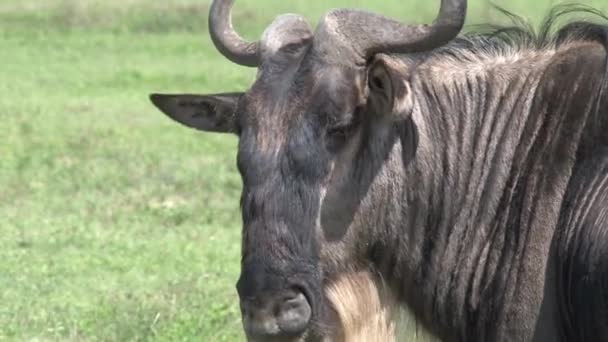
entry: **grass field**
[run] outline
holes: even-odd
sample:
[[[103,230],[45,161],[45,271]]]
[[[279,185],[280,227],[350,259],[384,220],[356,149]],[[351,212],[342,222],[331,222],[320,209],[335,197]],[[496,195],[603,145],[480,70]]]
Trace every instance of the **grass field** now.
[[[147,102],[148,92],[214,92],[246,89],[254,74],[252,70],[230,64],[213,49],[206,32],[206,14],[210,1],[80,0],[4,0],[0,1],[0,230],[0,341],[121,341],[144,340],[173,341],[242,341],[235,286],[239,270],[240,215],[237,207],[241,181],[235,169],[235,137],[198,134],[172,123]],[[256,38],[275,15],[285,12],[303,13],[314,23],[328,8],[324,0],[237,0],[235,11],[235,25],[247,38]],[[331,7],[361,7],[412,21],[432,18],[437,8],[436,1],[404,0],[334,0]],[[546,12],[550,1],[519,0],[506,2],[508,8],[535,21]],[[495,22],[499,18],[481,1],[472,1],[468,23]],[[595,7],[607,10],[608,6],[603,0],[595,0]]]

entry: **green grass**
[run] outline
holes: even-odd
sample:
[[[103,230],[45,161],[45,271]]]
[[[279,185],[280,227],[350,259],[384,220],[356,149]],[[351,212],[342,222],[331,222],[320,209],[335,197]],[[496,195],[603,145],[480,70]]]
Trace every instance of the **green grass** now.
[[[170,122],[147,102],[148,92],[214,92],[246,89],[254,74],[252,70],[230,64],[212,48],[205,26],[209,1],[80,0],[28,1],[5,0],[0,3],[0,218],[0,340],[105,341],[157,340],[162,341],[242,341],[235,285],[239,270],[240,217],[238,207],[240,180],[235,167],[236,137],[199,134]],[[285,11],[303,13],[314,23],[328,8],[322,0],[238,0],[235,11],[235,25],[248,38],[257,38],[274,16]],[[431,19],[437,6],[421,0],[407,1],[335,0],[331,7],[361,7],[409,20]],[[515,0],[507,7],[536,21],[545,12],[550,1]],[[468,23],[481,23],[488,14],[481,1],[472,1]],[[606,4],[599,0],[594,4],[606,11]]]

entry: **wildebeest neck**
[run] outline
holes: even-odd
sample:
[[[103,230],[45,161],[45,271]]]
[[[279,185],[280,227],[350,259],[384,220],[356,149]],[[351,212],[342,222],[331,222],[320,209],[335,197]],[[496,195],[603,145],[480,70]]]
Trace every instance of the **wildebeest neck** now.
[[[437,65],[430,64],[426,70],[422,70],[414,88],[425,96],[419,96],[420,124],[420,165],[433,172],[428,176],[425,196],[430,206],[425,217],[410,227],[415,230],[424,229],[412,235],[420,238],[413,244],[421,246],[415,281],[422,281],[427,288],[425,298],[414,299],[426,318],[440,322],[446,328],[457,325],[463,338],[471,327],[462,323],[474,321],[481,325],[488,324],[480,315],[482,301],[499,298],[494,305],[500,306],[504,297],[499,293],[510,279],[497,271],[520,247],[513,231],[507,232],[507,223],[496,215],[510,207],[521,208],[520,199],[511,197],[514,186],[524,165],[542,119],[541,112],[532,114],[533,103],[544,68],[549,60],[549,52],[534,52],[527,56],[517,54],[458,64],[439,60]]]
[[[513,302],[523,299],[514,297],[521,276],[543,277],[546,265],[544,261],[536,259],[527,260],[519,251],[528,249],[532,240],[539,255],[546,255],[551,239],[551,233],[541,227],[553,225],[561,202],[543,200],[548,193],[558,196],[564,191],[569,171],[558,174],[543,169],[570,170],[573,160],[559,157],[576,146],[584,123],[585,110],[578,110],[579,103],[590,103],[589,94],[583,95],[582,87],[594,89],[595,85],[585,84],[583,76],[572,77],[563,92],[569,94],[557,107],[545,99],[558,97],[559,87],[555,87],[557,74],[551,63],[567,52],[547,49],[543,51],[521,51],[503,55],[485,56],[479,53],[457,59],[438,53],[419,65],[412,78],[412,88],[417,102],[412,117],[418,131],[419,141],[415,158],[406,169],[404,189],[394,187],[372,190],[375,194],[384,191],[387,203],[401,197],[400,203],[386,206],[375,225],[381,227],[369,254],[386,278],[391,279],[425,323],[433,326],[435,331],[452,337],[456,331],[463,340],[475,330],[481,340],[492,339],[495,320],[504,318]],[[406,233],[392,222],[407,222]],[[526,210],[538,211],[535,221]],[[577,96],[570,95],[572,89],[577,89]],[[538,308],[541,303],[535,303],[529,308]],[[415,287],[418,293],[409,297]],[[384,251],[397,251],[392,256]],[[524,327],[527,322],[517,322]]]

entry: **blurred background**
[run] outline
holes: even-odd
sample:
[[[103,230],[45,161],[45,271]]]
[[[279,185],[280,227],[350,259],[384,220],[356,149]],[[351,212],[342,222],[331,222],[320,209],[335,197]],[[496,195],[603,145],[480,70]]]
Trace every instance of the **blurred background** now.
[[[235,167],[236,137],[196,133],[172,122],[151,106],[146,96],[152,92],[214,92],[246,90],[254,75],[254,70],[231,64],[214,49],[207,35],[206,21],[210,0],[0,0],[0,341],[123,341],[146,340],[171,341],[242,341],[235,285],[239,270],[240,218],[238,207],[240,180]],[[290,11],[305,15],[313,24],[331,7],[360,7],[412,22],[432,21],[438,9],[438,0],[237,0],[234,12],[235,27],[243,36],[255,40],[276,15]],[[556,0],[496,0],[497,4],[537,24]],[[467,24],[506,22],[504,17],[485,0],[471,0]],[[608,3],[604,0],[577,1],[607,11]]]

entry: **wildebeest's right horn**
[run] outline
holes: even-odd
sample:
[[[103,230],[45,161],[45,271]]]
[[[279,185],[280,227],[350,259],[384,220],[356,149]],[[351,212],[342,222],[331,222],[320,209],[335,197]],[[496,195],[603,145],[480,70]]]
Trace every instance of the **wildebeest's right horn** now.
[[[458,35],[464,24],[467,4],[467,0],[442,0],[439,15],[431,25],[408,25],[383,16],[363,11],[342,9],[332,12],[331,18],[325,18],[325,24],[321,27],[322,34],[335,37],[328,40],[332,46],[322,47],[325,52],[332,54],[331,50],[335,50],[336,41],[334,39],[338,39],[338,44],[345,44],[357,53],[359,58],[368,59],[378,53],[406,53],[427,51],[443,45],[447,43]],[[337,58],[342,59],[344,55],[338,55]]]
[[[259,46],[258,42],[251,43],[244,40],[234,29],[232,25],[231,12],[234,0],[214,0],[210,8],[209,21],[209,29],[211,38],[217,49],[227,58],[233,62],[242,65],[252,67],[260,66]]]
[[[431,25],[407,25],[385,18],[384,21],[375,22],[381,18],[377,17],[366,18],[365,25],[378,25],[378,35],[371,37],[366,46],[361,46],[364,50],[366,57],[370,57],[376,53],[380,52],[395,53],[401,53],[423,51],[427,51],[445,44],[457,36],[463,27],[466,15],[467,0],[442,0],[441,3],[439,14],[435,20]],[[369,31],[375,33],[377,30],[372,29]]]

